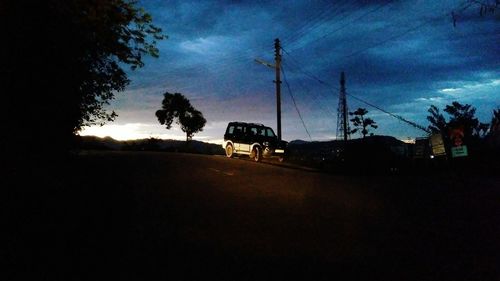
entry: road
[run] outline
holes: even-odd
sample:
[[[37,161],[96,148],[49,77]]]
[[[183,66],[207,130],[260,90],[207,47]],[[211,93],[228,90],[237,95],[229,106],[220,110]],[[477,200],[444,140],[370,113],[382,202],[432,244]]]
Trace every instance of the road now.
[[[499,237],[498,178],[481,179],[481,184],[458,177],[374,176],[369,177],[333,175],[240,159],[229,159],[219,156],[147,152],[82,152],[65,167],[47,165],[33,175],[49,185],[48,189],[36,189],[17,196],[17,201],[10,201],[12,228],[6,263],[21,269],[10,272],[12,277],[44,276],[52,280],[146,279],[199,280],[211,277],[229,280],[323,279],[418,280],[498,280]]]

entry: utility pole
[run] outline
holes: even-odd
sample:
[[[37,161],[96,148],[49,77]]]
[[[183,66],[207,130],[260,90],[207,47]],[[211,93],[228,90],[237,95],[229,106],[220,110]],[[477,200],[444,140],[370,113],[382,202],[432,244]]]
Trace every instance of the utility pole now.
[[[280,53],[281,49],[280,45],[280,41],[277,37],[275,40],[275,64],[273,65],[264,61],[259,59],[255,59],[255,62],[266,66],[275,69],[276,74],[275,80],[273,81],[276,85],[276,91],[277,113],[277,129],[278,139],[282,141],[281,126],[281,82],[280,77],[281,55]]]
[[[281,62],[280,45],[280,41],[277,37],[275,40],[275,62],[276,80],[274,81],[276,84],[276,90],[277,112],[277,128],[278,140],[282,140],[281,127],[281,90],[280,69]]]
[[[348,116],[347,118],[348,112],[345,85],[345,75],[342,71],[340,81],[340,88],[339,99],[337,119],[337,139],[343,138],[345,144],[347,142],[349,135],[349,131]]]

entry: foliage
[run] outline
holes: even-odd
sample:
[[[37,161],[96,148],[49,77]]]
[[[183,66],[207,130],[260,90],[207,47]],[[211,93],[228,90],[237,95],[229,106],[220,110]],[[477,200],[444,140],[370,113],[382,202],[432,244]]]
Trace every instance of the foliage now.
[[[494,110],[490,127],[490,134],[498,134],[500,131],[500,108]]]
[[[186,133],[187,137],[187,141],[188,140],[192,139],[193,135],[198,132],[202,131],[205,124],[206,124],[206,120],[201,112],[197,110],[187,111],[184,115],[179,116],[179,122],[181,126],[182,131]]]
[[[474,117],[476,110],[475,108],[468,104],[463,105],[455,101],[450,105],[446,105],[444,110],[450,117],[448,123],[448,127],[454,128],[459,127],[463,127],[464,131],[464,136],[472,136],[476,128],[478,128],[479,123],[478,119]]]
[[[374,120],[370,118],[366,118],[364,117],[368,112],[369,111],[364,108],[358,108],[357,110],[353,112],[349,112],[349,116],[350,115],[355,117],[351,119],[350,120],[355,128],[350,131],[351,135],[359,131],[363,138],[365,138],[369,131],[369,127],[374,129],[378,128],[378,126]]]
[[[444,110],[449,116],[448,122],[435,105],[431,105],[428,111],[431,114],[426,118],[431,124],[428,128],[434,133],[442,133],[446,138],[450,130],[458,128],[463,129],[464,139],[479,138],[485,136],[488,130],[489,126],[487,123],[481,123],[475,116],[476,110],[477,109],[468,104],[464,105],[455,101],[450,105],[446,105]]]
[[[156,116],[161,125],[165,125],[167,129],[171,129],[172,124],[176,119],[176,123],[180,125],[182,131],[186,133],[186,141],[190,140],[194,134],[202,131],[206,123],[206,119],[204,118],[202,113],[194,108],[186,97],[178,92],[173,94],[166,92],[162,103],[162,109],[156,111]]]
[[[444,116],[441,114],[439,108],[433,105],[432,104],[428,110],[429,114],[431,115],[427,116],[427,120],[432,124],[428,126],[428,128],[432,133],[442,133],[444,136],[447,132],[447,123]]]
[[[143,55],[158,56],[158,50],[155,46],[157,41],[165,38],[160,29],[153,25],[151,16],[137,5],[135,1],[123,0],[92,1],[88,0],[64,0],[28,1],[4,0],[0,10],[0,20],[4,30],[5,44],[0,45],[1,73],[1,83],[5,86],[9,108],[5,113],[13,121],[9,128],[13,135],[50,134],[55,139],[67,138],[75,133],[83,126],[111,121],[117,116],[115,112],[108,112],[105,108],[118,92],[123,91],[130,82],[123,67],[129,66],[133,69],[144,66]]]

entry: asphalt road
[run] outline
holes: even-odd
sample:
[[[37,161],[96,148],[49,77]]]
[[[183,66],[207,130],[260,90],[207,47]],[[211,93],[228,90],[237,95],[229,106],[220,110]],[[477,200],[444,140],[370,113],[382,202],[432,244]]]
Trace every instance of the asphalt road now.
[[[217,156],[146,152],[83,152],[65,165],[41,165],[12,187],[17,191],[7,194],[9,201],[3,206],[8,227],[4,263],[9,267],[7,279],[68,280],[102,280],[112,278],[118,280],[223,280],[345,279],[394,280],[499,280],[499,182],[497,177],[466,177],[462,175],[422,176],[352,176],[332,175],[300,169]],[[33,178],[39,183],[26,189],[23,185]],[[14,171],[20,178],[25,171]]]

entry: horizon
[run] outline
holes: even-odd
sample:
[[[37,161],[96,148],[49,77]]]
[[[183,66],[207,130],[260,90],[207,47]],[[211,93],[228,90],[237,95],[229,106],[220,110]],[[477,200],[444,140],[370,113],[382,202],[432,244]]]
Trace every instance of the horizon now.
[[[134,141],[139,141],[151,139],[155,139],[165,141],[186,141],[185,137],[173,138],[164,138],[153,136],[145,137],[130,139],[128,138],[124,139],[120,139],[114,138],[108,135],[99,136],[97,135],[83,135],[77,134],[77,136],[84,137],[93,137],[98,138],[102,140],[107,139],[111,139],[115,141],[121,142]],[[204,142],[205,143],[221,145],[223,143],[223,139],[206,140],[193,138],[192,141]],[[398,140],[408,144],[414,144],[416,139],[400,139],[393,136],[387,135],[372,135],[375,137],[392,137]],[[304,142],[322,142],[337,141],[337,139],[333,139],[317,140],[310,141],[302,139],[294,139],[287,142],[298,142],[296,141]],[[348,140],[362,139],[362,136],[357,138],[351,138]],[[368,138],[372,136],[365,136]]]

